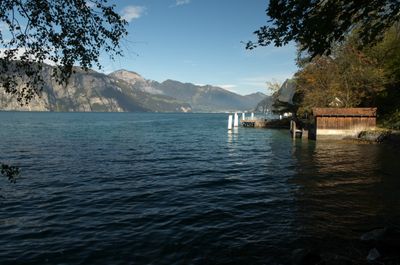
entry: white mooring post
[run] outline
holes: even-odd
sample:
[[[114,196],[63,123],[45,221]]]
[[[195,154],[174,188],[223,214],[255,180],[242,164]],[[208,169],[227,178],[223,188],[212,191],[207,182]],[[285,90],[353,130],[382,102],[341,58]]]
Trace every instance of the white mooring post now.
[[[242,121],[245,121],[245,113],[243,111],[242,116]]]
[[[229,115],[228,120],[228,130],[232,130],[232,115]]]
[[[238,119],[238,115],[236,112],[234,115],[234,127],[238,127],[239,124]]]
[[[254,113],[252,111],[251,116],[252,121],[254,118]]]

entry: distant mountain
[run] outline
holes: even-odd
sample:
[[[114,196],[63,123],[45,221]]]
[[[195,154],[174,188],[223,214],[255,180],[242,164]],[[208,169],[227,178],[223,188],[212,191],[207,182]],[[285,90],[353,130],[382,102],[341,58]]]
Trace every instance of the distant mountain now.
[[[265,96],[263,100],[259,102],[256,106],[255,111],[258,112],[266,113],[266,112],[274,110],[273,109],[274,97],[272,96]]]
[[[262,93],[255,93],[250,95],[244,96],[234,93],[218,87],[208,85],[204,86],[195,85],[191,83],[184,83],[173,80],[167,80],[161,83],[154,81],[145,79],[136,73],[124,70],[118,70],[118,71],[111,73],[110,76],[124,80],[139,90],[154,94],[159,94],[172,97],[191,105],[193,111],[202,112],[216,112],[242,110],[252,110],[266,95]]]
[[[85,72],[77,68],[76,73],[71,76],[67,86],[61,85],[51,78],[51,74],[54,69],[50,66],[45,66],[43,72],[45,83],[41,98],[36,98],[29,104],[21,107],[14,97],[0,90],[0,110],[7,110],[47,111],[83,111],[121,112],[125,111],[132,112],[184,112],[191,111],[191,106],[188,104],[173,98],[159,94],[149,93],[141,89],[137,89],[125,80],[116,78],[92,71]]]
[[[109,76],[115,79],[119,79],[124,81],[130,85],[135,89],[145,92],[153,94],[163,94],[163,92],[157,89],[156,88],[158,84],[157,82],[144,79],[142,76],[135,72],[122,69],[122,70],[115,71],[108,75]]]
[[[255,93],[253,93],[245,96],[250,102],[252,104],[253,108],[256,106],[263,100],[267,97],[269,97],[266,94],[259,92]]]
[[[124,111],[131,112],[217,112],[230,111],[253,110],[257,103],[266,96],[260,92],[244,96],[210,85],[202,86],[171,80],[167,80],[161,83],[144,78],[136,72],[124,70],[119,70],[107,75],[92,71],[86,72],[77,67],[66,86],[58,84],[51,76],[53,70],[52,66],[45,66],[42,74],[45,82],[41,97],[33,99],[30,104],[21,107],[13,95],[5,94],[4,90],[0,90],[0,110],[55,111],[78,111],[83,112],[87,111],[120,112]]]
[[[199,86],[189,83],[183,83],[172,80],[163,81],[158,88],[160,90],[166,95],[179,99],[188,103],[191,105],[194,111],[221,111],[244,110],[248,110],[253,109],[255,105],[253,100],[244,96],[239,95],[221,88],[208,85],[204,86]]]

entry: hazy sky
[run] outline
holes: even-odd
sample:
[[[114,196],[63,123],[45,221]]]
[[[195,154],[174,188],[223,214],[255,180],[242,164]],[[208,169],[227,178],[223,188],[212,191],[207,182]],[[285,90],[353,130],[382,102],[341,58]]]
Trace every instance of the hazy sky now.
[[[247,94],[258,91],[266,92],[265,82],[274,79],[282,81],[292,76],[296,69],[294,61],[295,57],[295,49],[293,45],[277,48],[272,46],[268,47],[262,47],[252,51],[245,50],[245,46],[242,42],[256,39],[252,32],[266,23],[267,18],[265,12],[267,1],[262,0],[131,0],[115,1],[117,11],[121,14],[130,22],[128,27],[129,35],[122,45],[125,56],[112,62],[104,58],[102,62],[106,73],[122,68],[137,72],[147,79],[152,79],[160,82],[169,79],[198,84],[208,84],[220,86],[241,94]]]

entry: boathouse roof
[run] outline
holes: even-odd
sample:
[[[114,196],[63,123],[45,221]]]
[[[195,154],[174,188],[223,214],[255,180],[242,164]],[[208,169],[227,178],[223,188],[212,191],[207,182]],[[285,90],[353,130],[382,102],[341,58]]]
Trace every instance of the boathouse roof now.
[[[377,108],[313,108],[313,115],[316,117],[331,117],[329,116],[336,117],[376,117],[376,114]]]

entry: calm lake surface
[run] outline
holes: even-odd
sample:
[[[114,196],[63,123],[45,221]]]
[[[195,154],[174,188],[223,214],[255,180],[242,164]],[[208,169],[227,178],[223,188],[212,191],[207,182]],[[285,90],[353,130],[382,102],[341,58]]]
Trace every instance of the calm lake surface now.
[[[0,182],[0,264],[289,264],[293,249],[308,247],[345,254],[348,249],[358,245],[360,233],[375,227],[400,224],[400,164],[399,153],[389,146],[332,141],[292,141],[287,130],[275,130],[243,128],[227,133],[227,114],[144,114],[122,113],[26,113],[0,112],[0,162],[21,166],[22,175],[16,184],[10,184],[3,177]]]

